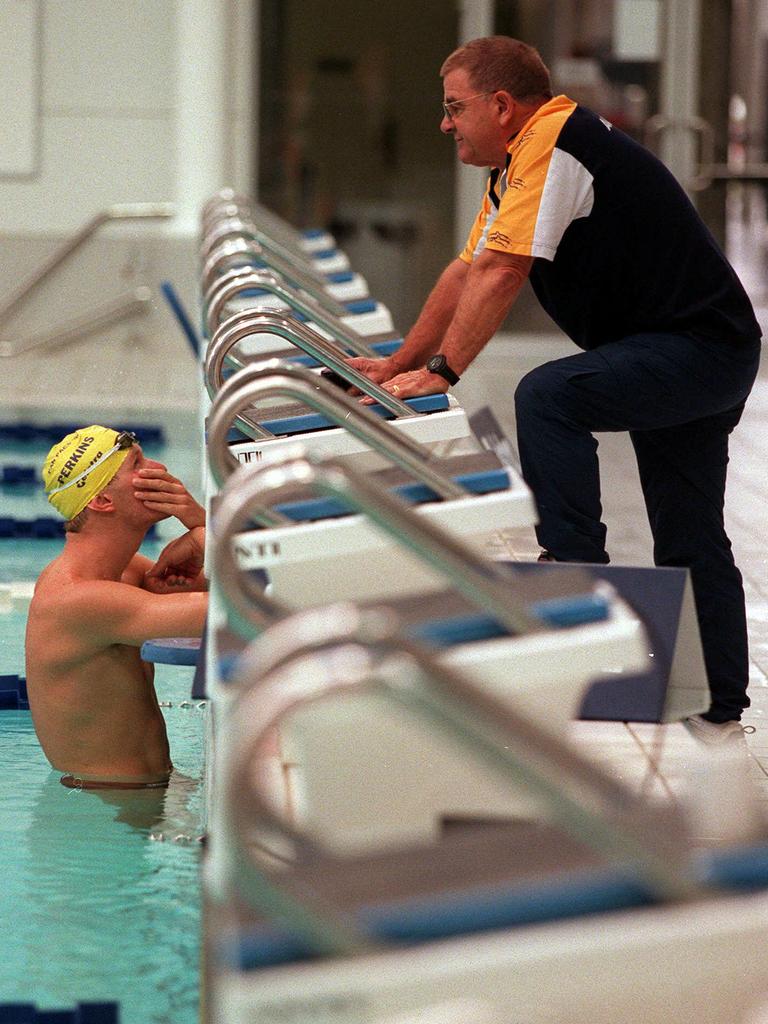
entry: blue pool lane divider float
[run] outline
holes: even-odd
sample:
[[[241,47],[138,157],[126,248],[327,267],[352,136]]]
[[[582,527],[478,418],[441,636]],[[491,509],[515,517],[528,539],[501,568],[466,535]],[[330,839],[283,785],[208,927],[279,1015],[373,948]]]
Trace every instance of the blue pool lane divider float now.
[[[0,423],[0,441],[6,443],[43,444],[49,447],[59,441],[69,433],[82,428],[83,422],[69,423],[65,422],[46,424],[40,424],[24,421],[10,423]],[[157,425],[139,424],[114,426],[116,431],[126,430],[137,434],[141,444],[165,444],[165,437],[163,429]]]
[[[0,675],[0,710],[28,710],[29,706],[26,682],[26,678],[13,674]],[[2,1017],[0,1017],[0,1024],[2,1024]]]
[[[0,467],[0,485],[5,486],[19,486],[34,485],[39,481],[36,466],[11,464]]]
[[[24,1003],[0,1003],[0,1024],[120,1024],[119,1004],[115,1002],[80,1002],[73,1009],[38,1010],[34,1004]]]
[[[0,539],[52,539],[64,536],[64,521],[58,517],[41,516],[30,519],[22,519],[11,516],[1,516],[0,521]],[[157,535],[155,526],[153,523],[148,530],[145,539],[155,539]]]

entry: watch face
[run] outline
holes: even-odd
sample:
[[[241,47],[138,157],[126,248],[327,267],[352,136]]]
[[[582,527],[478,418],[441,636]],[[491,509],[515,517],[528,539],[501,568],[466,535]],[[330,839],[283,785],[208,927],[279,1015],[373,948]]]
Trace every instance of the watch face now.
[[[426,363],[426,367],[429,372],[442,376],[450,384],[455,384],[459,381],[459,377],[448,365],[445,355],[438,354],[431,357]]]

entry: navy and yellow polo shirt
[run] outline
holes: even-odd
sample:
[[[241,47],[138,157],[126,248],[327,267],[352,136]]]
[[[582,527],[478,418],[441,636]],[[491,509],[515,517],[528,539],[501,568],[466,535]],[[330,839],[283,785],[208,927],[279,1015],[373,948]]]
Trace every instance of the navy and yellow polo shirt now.
[[[655,156],[605,120],[560,94],[539,108],[510,142],[505,172],[492,171],[485,199],[460,258],[470,264],[484,248],[534,257],[530,280],[540,303],[562,330],[584,350],[637,333],[668,332],[735,342],[760,338],[760,330],[748,298],[735,273],[675,178]]]

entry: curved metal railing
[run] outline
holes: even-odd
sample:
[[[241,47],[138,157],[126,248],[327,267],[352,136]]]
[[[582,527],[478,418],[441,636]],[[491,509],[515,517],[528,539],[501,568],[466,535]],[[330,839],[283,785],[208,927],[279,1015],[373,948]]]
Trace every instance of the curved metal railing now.
[[[232,542],[236,534],[245,530],[255,514],[263,507],[294,499],[309,490],[321,496],[333,496],[358,513],[364,513],[372,523],[443,577],[473,604],[487,612],[515,634],[536,633],[544,628],[542,621],[531,614],[515,594],[508,575],[494,563],[484,559],[467,545],[415,512],[399,498],[339,459],[327,458],[323,460],[309,453],[260,467],[240,467],[227,481],[221,493],[215,519],[216,541],[213,550],[213,572],[233,626],[242,635],[250,639],[254,634],[254,622],[249,616],[250,579],[240,571]],[[259,616],[256,621],[256,633],[261,629]]]
[[[239,217],[215,221],[203,236],[200,249],[201,257],[204,261],[222,241],[242,238],[257,242],[269,252],[276,254],[290,263],[296,263],[307,268],[311,271],[316,271],[311,254],[291,245],[286,245],[262,231],[254,224]]]
[[[348,315],[348,310],[343,304],[332,297],[319,278],[295,262],[290,263],[276,254],[268,252],[260,243],[240,238],[226,240],[213,250],[203,265],[201,280],[202,292],[206,292],[222,273],[232,269],[260,269],[257,263],[261,262],[283,276],[288,284],[305,292],[317,301],[332,314],[339,317]],[[257,261],[249,263],[243,260]]]
[[[612,860],[633,862],[651,891],[661,898],[681,899],[694,895],[698,889],[690,873],[688,833],[683,818],[671,809],[653,807],[577,751],[458,672],[400,636],[396,618],[381,609],[360,611],[347,618],[347,608],[332,607],[291,617],[273,627],[242,654],[232,685],[239,695],[230,715],[233,731],[225,772],[225,799],[237,898],[280,920],[319,954],[349,954],[368,950],[375,940],[324,900],[320,892],[295,885],[288,868],[275,875],[254,854],[253,836],[277,838],[296,858],[329,858],[313,841],[275,814],[261,790],[252,765],[266,739],[292,712],[328,698],[375,690],[459,743],[498,778],[521,786],[545,805],[551,819],[580,842]],[[315,638],[267,670],[273,631]]]
[[[267,310],[258,312],[244,310],[227,320],[218,328],[209,345],[204,364],[204,379],[209,396],[213,397],[222,386],[224,363],[242,368],[256,360],[241,361],[232,351],[239,342],[256,333],[274,334],[314,358],[322,365],[332,370],[367,395],[374,398],[397,416],[414,415],[413,409],[348,364],[347,353],[336,344],[285,312]]]
[[[393,464],[407,471],[431,488],[442,498],[456,498],[467,495],[465,490],[433,467],[429,450],[403,433],[395,430],[388,423],[330,383],[306,368],[276,360],[269,360],[263,363],[249,365],[228,379],[216,396],[208,418],[208,456],[212,474],[218,485],[222,486],[240,464],[231,453],[227,441],[229,430],[234,425],[261,438],[273,437],[263,426],[247,415],[246,410],[253,407],[255,402],[277,397],[298,400],[346,430]],[[404,406],[407,415],[414,415],[405,403],[397,403]]]
[[[346,326],[340,318],[333,315],[308,295],[302,295],[288,287],[282,277],[273,271],[235,268],[226,272],[210,286],[203,299],[204,313],[209,333],[211,337],[221,324],[225,305],[240,292],[256,289],[270,293],[285,303],[289,308],[306,316],[329,334],[345,348],[359,355],[375,358],[375,353],[370,346],[371,340],[395,340],[399,336],[394,332],[384,332],[364,338],[355,331]]]
[[[238,220],[245,225],[271,239],[300,260],[310,260],[311,254],[301,243],[300,233],[276,214],[245,196],[232,193],[229,197],[205,204],[201,213],[201,234],[204,239],[219,224],[225,221]]]

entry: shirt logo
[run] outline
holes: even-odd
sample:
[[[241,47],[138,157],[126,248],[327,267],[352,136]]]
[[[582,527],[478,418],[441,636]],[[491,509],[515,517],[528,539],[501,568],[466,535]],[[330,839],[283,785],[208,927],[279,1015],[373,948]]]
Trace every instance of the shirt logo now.
[[[520,190],[526,187],[525,180],[521,178],[514,178],[507,181],[507,187],[517,190]]]
[[[508,247],[512,246],[512,240],[500,231],[494,231],[488,238],[488,243],[492,243],[503,246]]]

